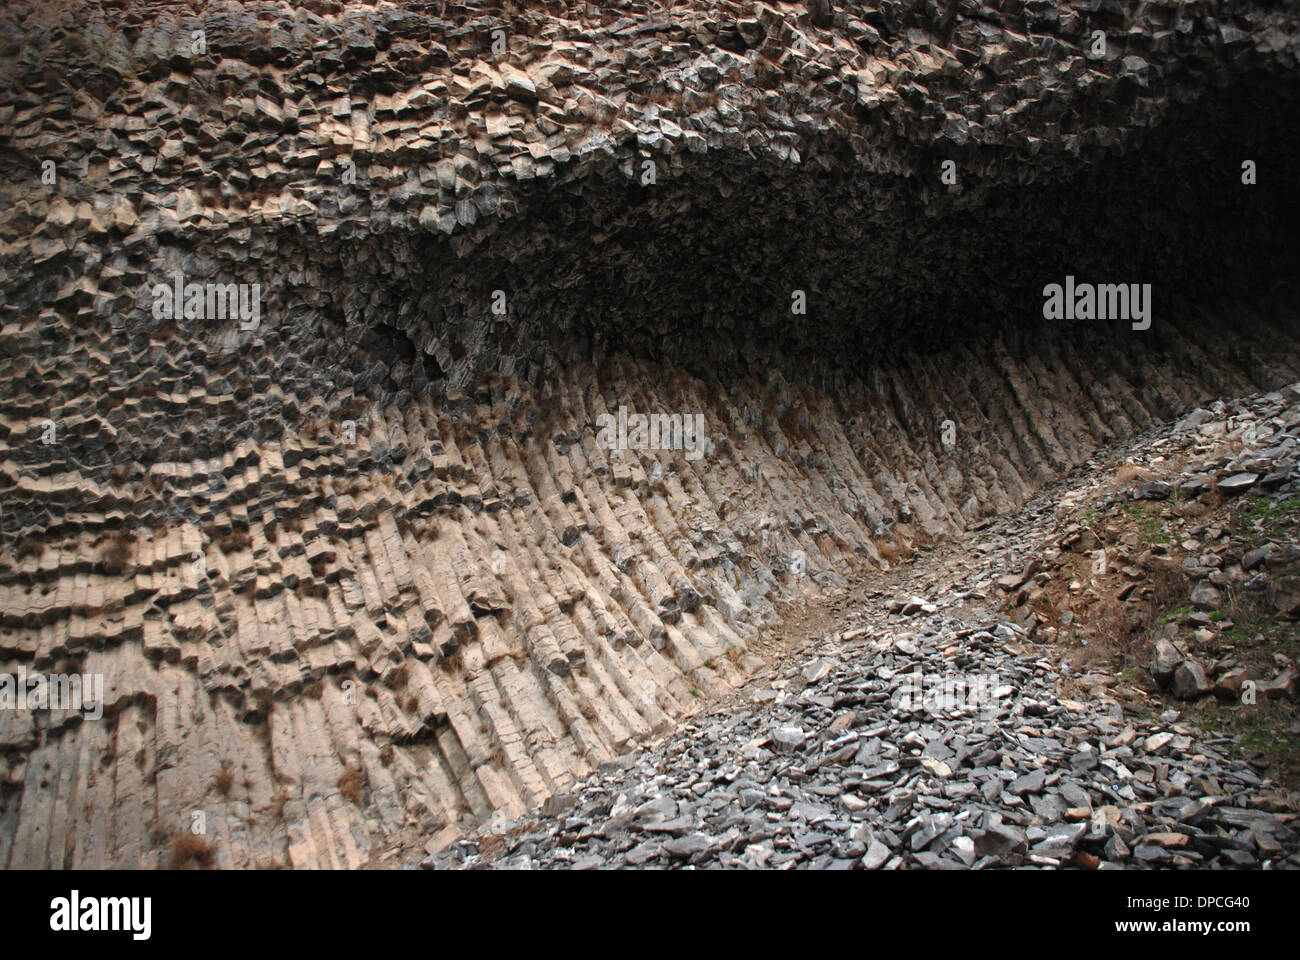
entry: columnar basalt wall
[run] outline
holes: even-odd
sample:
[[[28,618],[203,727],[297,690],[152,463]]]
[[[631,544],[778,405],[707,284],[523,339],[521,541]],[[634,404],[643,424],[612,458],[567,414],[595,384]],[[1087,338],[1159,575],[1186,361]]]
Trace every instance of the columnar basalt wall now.
[[[828,588],[1015,506],[1097,450],[1205,400],[1300,380],[1295,303],[1297,17],[1277,4],[845,4],[818,24],[800,3],[703,5],[216,4],[13,5],[2,14],[0,125],[0,319],[0,673],[102,675],[102,718],[81,710],[0,710],[0,865],[159,866],[199,819],[220,864],[354,867],[453,839],[496,813],[519,814],[741,680],[782,595]],[[1122,319],[1046,322],[1042,287],[1065,280],[1152,284],[1151,328]],[[683,449],[607,450],[599,426],[620,412],[700,417],[709,443]],[[187,284],[235,286],[229,313],[184,309]]]

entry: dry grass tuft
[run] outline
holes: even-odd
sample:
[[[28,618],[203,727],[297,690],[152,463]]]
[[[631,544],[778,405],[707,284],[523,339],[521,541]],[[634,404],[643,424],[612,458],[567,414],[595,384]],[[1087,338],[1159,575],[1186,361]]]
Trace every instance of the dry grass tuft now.
[[[212,869],[215,864],[216,845],[202,836],[186,833],[175,837],[170,844],[172,855],[168,869]]]
[[[243,529],[235,529],[220,539],[219,546],[223,553],[230,554],[248,548],[251,543],[251,537],[248,531]]]
[[[362,806],[363,800],[363,789],[365,785],[365,776],[360,768],[349,768],[342,773],[337,782],[340,793],[358,806]]]
[[[126,569],[131,558],[134,539],[128,531],[123,530],[113,533],[106,542],[101,559],[105,573],[112,575],[121,575]]]
[[[1115,472],[1112,483],[1113,488],[1117,489],[1131,486],[1136,482],[1146,482],[1152,480],[1154,475],[1149,471],[1131,462],[1120,465]]]
[[[896,527],[893,533],[893,539],[897,557],[899,562],[905,562],[911,559],[913,555],[913,551],[911,543],[902,530]]]

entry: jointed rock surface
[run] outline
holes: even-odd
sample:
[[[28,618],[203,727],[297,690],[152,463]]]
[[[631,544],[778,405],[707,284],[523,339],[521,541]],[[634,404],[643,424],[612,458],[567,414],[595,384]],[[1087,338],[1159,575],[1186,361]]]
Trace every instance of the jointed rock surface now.
[[[893,569],[923,545],[985,528],[1098,451],[1220,397],[1252,395],[1300,380],[1296,301],[1287,286],[1294,234],[1297,16],[1273,3],[999,3],[838,5],[827,20],[797,3],[455,4],[13,3],[0,12],[0,455],[0,673],[102,674],[104,715],[0,709],[0,867],[161,867],[200,817],[217,866],[355,867],[417,861],[527,814],[766,669],[787,630],[776,605]],[[918,838],[952,832],[962,782],[998,809],[1008,784],[988,752],[1018,744],[1015,762],[1062,778],[1016,792],[1021,811],[1102,779],[1109,750],[1152,791],[1186,771],[1133,744],[1105,705],[1061,706],[1038,662],[988,616],[960,617],[927,596],[904,631],[862,619],[858,640],[832,640],[806,689],[713,735],[765,739],[762,820],[779,811],[772,783],[853,748],[860,783],[934,777],[874,832],[808,844],[820,858],[944,865]],[[939,734],[899,716],[830,731],[878,702],[882,674],[956,645],[1017,681],[1016,727],[968,718]],[[1064,337],[1041,321],[1042,284],[1109,269],[1115,282],[1160,279],[1154,328],[1084,323]],[[709,443],[697,459],[680,450],[602,449],[595,424],[622,409],[703,416]],[[640,822],[693,821],[678,837],[639,840],[642,861],[725,861],[699,810],[724,795],[713,778]],[[256,286],[257,317],[159,311],[159,289],[177,284]],[[988,823],[973,858],[1067,860],[1057,835],[1017,838]],[[1249,786],[1210,743],[1203,773],[1231,800],[1195,814],[1212,827]],[[1151,841],[1129,846],[1150,863],[1198,863],[1210,853]],[[1095,835],[1117,798],[1102,790],[1067,830]],[[794,820],[846,816],[838,798],[809,793]],[[1245,148],[1268,170],[1252,194],[1240,185]],[[1204,229],[1175,250],[1192,209]],[[1171,720],[1134,733],[1185,737]]]

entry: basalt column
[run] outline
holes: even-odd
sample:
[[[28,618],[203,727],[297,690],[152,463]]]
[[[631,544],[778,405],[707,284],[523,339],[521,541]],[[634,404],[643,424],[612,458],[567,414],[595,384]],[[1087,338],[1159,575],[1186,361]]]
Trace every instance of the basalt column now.
[[[1019,505],[1102,447],[1208,402],[1300,380],[1297,304],[1297,15],[1278,3],[1241,3],[785,4],[342,4],[18,3],[0,15],[0,440],[0,676],[16,679],[0,688],[0,866],[381,865],[524,812],[738,684],[781,630],[777,600],[818,595]]]

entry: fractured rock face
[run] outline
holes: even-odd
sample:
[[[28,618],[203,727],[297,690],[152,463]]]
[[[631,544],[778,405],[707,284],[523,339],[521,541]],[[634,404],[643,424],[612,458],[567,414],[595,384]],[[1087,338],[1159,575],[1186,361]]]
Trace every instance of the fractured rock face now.
[[[1092,60],[1084,51],[1091,21],[1066,7],[1041,21],[996,11],[952,19],[939,47],[918,10],[801,12],[789,5],[692,5],[670,23],[641,3],[593,17],[545,8],[508,19],[487,9],[250,4],[191,11],[182,6],[1,11],[0,130],[16,167],[0,186],[0,498],[0,671],[101,677],[96,708],[0,712],[0,866],[165,866],[170,840],[203,819],[220,865],[359,866],[402,844],[440,844],[536,805],[741,681],[781,596],[839,586],[857,567],[896,564],[918,546],[1017,506],[1103,445],[1220,395],[1297,380],[1295,308],[1227,300],[1289,260],[1274,184],[1288,183],[1288,127],[1250,217],[1211,189],[1249,132],[1297,97],[1283,42],[1295,19],[1259,4],[1235,12],[1232,40],[1213,9],[1092,15],[1125,52]],[[1169,309],[1148,344],[1120,326],[1049,337],[1039,321],[1041,275],[1114,267],[1157,273],[1176,262],[1175,287],[1217,318]],[[1151,238],[1178,234],[1169,192],[1200,190],[1210,229],[1166,263]],[[1264,76],[1274,94],[1266,114],[1228,80]],[[1139,213],[1114,235],[1101,198]],[[700,839],[685,834],[673,855],[698,856]],[[1217,257],[1241,266],[1218,275],[1204,267]],[[602,416],[625,426],[602,440]],[[1049,247],[1073,262],[1043,264]]]

